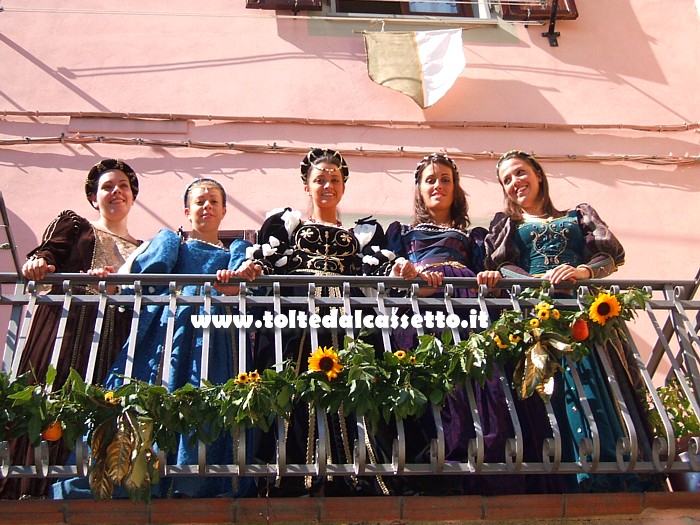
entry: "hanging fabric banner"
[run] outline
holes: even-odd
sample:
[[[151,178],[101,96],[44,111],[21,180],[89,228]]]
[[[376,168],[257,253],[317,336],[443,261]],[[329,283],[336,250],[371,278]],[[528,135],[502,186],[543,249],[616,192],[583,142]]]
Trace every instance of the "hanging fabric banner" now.
[[[423,108],[431,106],[446,94],[466,66],[461,28],[419,32],[368,32],[364,34],[367,57],[368,73],[371,79],[378,84],[397,90],[409,96]]]

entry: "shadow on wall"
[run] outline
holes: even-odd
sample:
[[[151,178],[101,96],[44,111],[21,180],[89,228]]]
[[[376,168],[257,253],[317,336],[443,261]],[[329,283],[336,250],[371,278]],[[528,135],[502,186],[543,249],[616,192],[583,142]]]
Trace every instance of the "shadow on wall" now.
[[[7,209],[8,220],[15,243],[15,247],[20,267],[26,259],[26,253],[38,244],[38,238],[28,225],[9,209]],[[7,273],[15,273],[15,267],[12,255],[10,250],[2,249],[0,252],[0,272]],[[0,311],[0,342],[4,345],[7,335],[8,324],[10,319],[11,308],[2,308]],[[11,294],[15,293],[15,286],[4,284],[0,286],[1,294]],[[0,236],[0,244],[8,243],[8,238],[3,227],[3,232]]]

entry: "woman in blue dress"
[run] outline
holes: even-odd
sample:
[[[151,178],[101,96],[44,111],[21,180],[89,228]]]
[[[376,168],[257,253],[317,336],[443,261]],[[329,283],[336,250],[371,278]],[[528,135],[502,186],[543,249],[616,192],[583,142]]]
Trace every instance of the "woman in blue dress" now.
[[[554,286],[563,282],[606,277],[624,263],[625,252],[622,246],[593,208],[585,203],[563,212],[555,208],[550,198],[547,177],[538,161],[526,152],[515,150],[502,155],[497,165],[497,175],[505,196],[506,212],[496,214],[486,241],[486,267],[499,270],[505,277],[537,277],[550,282]],[[574,365],[582,381],[585,395],[593,414],[600,438],[600,462],[616,462],[616,443],[624,434],[601,368],[596,356],[592,354]],[[555,394],[552,399],[564,442],[566,461],[579,460],[579,445],[583,438],[592,436],[570,369],[565,366],[564,373],[556,378]],[[578,490],[586,491],[631,490],[638,481],[637,476],[591,475],[580,473]],[[625,393],[627,407],[633,407],[638,403],[626,377],[617,377]],[[536,411],[541,410],[542,402],[533,397],[520,404]],[[538,429],[549,428],[545,417]],[[626,363],[616,368],[630,370]],[[617,357],[611,354],[614,363]]]
[[[213,179],[195,179],[186,189],[184,197],[185,215],[192,224],[192,231],[186,240],[173,231],[164,229],[133,254],[122,269],[122,273],[189,274],[213,274],[228,270],[225,280],[236,277],[252,280],[257,274],[255,267],[245,260],[245,250],[251,243],[235,239],[227,249],[218,237],[219,227],[227,211],[225,189]],[[204,314],[204,306],[178,306],[175,317],[168,374],[164,362],[169,311],[167,306],[148,305],[140,316],[131,377],[152,384],[162,384],[173,391],[189,383],[198,388],[203,378],[214,384],[222,384],[236,375],[238,361],[234,335],[229,329],[211,329],[208,349],[203,348],[203,330],[192,325],[191,315]],[[227,477],[187,477],[164,478],[159,487],[153,487],[152,494],[157,497],[205,497],[233,494],[239,490],[237,478]],[[233,443],[230,436],[222,435],[207,447],[207,464],[233,464]],[[189,435],[181,435],[178,450],[168,458],[168,464],[191,465],[198,463],[198,445],[189,443]],[[128,341],[118,356],[104,384],[111,389],[117,389],[122,383],[128,357]],[[54,497],[85,497],[84,479],[79,483],[74,479],[57,483],[54,487]],[[200,296],[205,293],[200,285],[182,285],[178,291],[180,296]],[[220,295],[219,289],[227,294],[238,293],[238,286],[220,284],[213,287],[211,295]],[[211,315],[235,313],[230,307],[212,306]],[[168,295],[168,286],[150,288],[146,293]],[[205,351],[209,357],[207,371],[202,369],[202,356]],[[110,273],[113,269],[107,268],[92,273],[98,275]]]
[[[415,187],[413,220],[411,224],[391,223],[387,229],[388,248],[400,258],[393,268],[394,276],[414,268],[427,285],[419,289],[419,296],[443,297],[443,277],[457,277],[476,278],[478,284],[492,288],[501,277],[497,271],[484,271],[484,239],[487,232],[483,227],[470,228],[466,195],[459,182],[459,170],[451,158],[443,154],[434,153],[423,158],[418,164],[414,173]],[[505,462],[505,441],[513,432],[504,392],[496,378],[487,381],[483,388],[473,384],[478,411],[482,426],[486,462]],[[461,477],[410,477],[405,480],[407,487],[403,490],[424,493],[443,493],[493,494],[523,492],[522,479],[509,475],[507,484],[500,476],[469,476]],[[464,388],[457,386],[453,396],[448,397],[440,412],[445,436],[445,456],[447,461],[467,462],[468,442],[475,437],[471,408]],[[407,443],[409,457],[418,462],[428,462],[429,443],[435,429],[430,417],[424,416],[421,420],[404,422],[408,434]],[[414,348],[418,342],[415,328],[398,329],[392,333],[393,343],[399,349]],[[453,296],[459,298],[476,297],[474,288],[454,288]],[[462,314],[462,319],[469,319],[474,312],[470,309]],[[468,337],[469,331],[463,329],[462,338]],[[478,330],[479,326],[469,327]]]

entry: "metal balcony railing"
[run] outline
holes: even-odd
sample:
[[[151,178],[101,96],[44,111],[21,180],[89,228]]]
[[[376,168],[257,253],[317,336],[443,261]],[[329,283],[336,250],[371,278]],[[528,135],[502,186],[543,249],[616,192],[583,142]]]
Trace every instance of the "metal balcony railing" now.
[[[439,407],[430,406],[437,431],[429,463],[409,463],[406,458],[406,437],[401,420],[397,421],[390,462],[372,461],[365,444],[368,430],[362,417],[358,421],[351,463],[328,463],[325,448],[328,431],[324,417],[317,420],[317,453],[310,463],[293,464],[286,462],[285,443],[289,429],[281,418],[277,418],[277,460],[268,464],[254,464],[246,454],[246,432],[236,434],[238,456],[232,465],[207,465],[205,453],[200,453],[198,465],[167,464],[165,455],[161,455],[159,468],[162,476],[198,475],[203,476],[407,476],[419,474],[451,475],[544,474],[594,472],[603,473],[662,473],[700,471],[700,458],[697,441],[690,447],[688,463],[676,457],[673,413],[668,412],[656,390],[674,377],[679,380],[679,396],[686,399],[690,412],[700,416],[699,322],[700,318],[700,294],[697,281],[618,281],[608,279],[581,282],[570,288],[571,295],[553,299],[558,309],[580,309],[579,297],[592,287],[624,290],[637,287],[651,292],[651,298],[636,319],[623,327],[628,339],[630,365],[639,370],[646,391],[639,393],[648,400],[650,412],[657,412],[663,429],[650,436],[651,450],[642,454],[640,436],[649,431],[637,425],[619,389],[619,381],[605,347],[595,347],[612,395],[618,402],[624,436],[618,440],[616,461],[600,461],[598,437],[594,416],[588,411],[592,435],[583,447],[580,461],[563,462],[559,429],[551,404],[546,403],[554,438],[542,443],[544,460],[540,463],[524,461],[522,426],[514,409],[510,412],[514,433],[507,438],[502,462],[484,461],[484,436],[475,405],[474,385],[465,384],[475,423],[474,436],[465,462],[446,461],[444,437]],[[397,279],[370,277],[262,277],[253,283],[241,283],[240,295],[222,296],[212,294],[213,275],[112,275],[102,280],[82,274],[58,274],[47,276],[45,283],[60,283],[65,293],[42,295],[34,281],[0,296],[0,319],[8,322],[2,363],[3,373],[14,379],[37,306],[43,304],[60,305],[62,313],[56,343],[46,351],[52,353],[51,362],[57,364],[68,310],[74,305],[93,305],[98,308],[85,380],[92,382],[105,312],[111,304],[133,311],[131,333],[136,334],[144,308],[155,304],[169,309],[168,334],[172,334],[175,310],[182,305],[203,306],[205,314],[218,304],[234,307],[242,316],[267,312],[274,314],[293,309],[312,314],[319,308],[336,307],[351,315],[360,309],[388,315],[400,308],[419,315],[428,309],[448,314],[467,311],[492,318],[504,309],[521,310],[533,307],[536,301],[518,298],[519,290],[541,285],[537,279],[501,280],[502,295],[480,290],[475,298],[457,298],[456,289],[477,287],[474,279],[446,279],[444,298],[419,298],[418,285]],[[35,464],[11,464],[7,441],[0,443],[0,476],[62,478],[87,475],[88,447],[84,438],[78,438],[75,448],[77,460],[73,465],[49,464],[46,441],[35,449]],[[232,329],[237,340],[237,372],[250,370],[249,349],[253,327]],[[508,405],[513,408],[516,394],[502,369],[494,369]],[[278,325],[272,330],[278,366],[282,361],[283,329]],[[172,340],[166,340],[161,384],[168,388],[168,366]],[[183,296],[178,293],[183,285],[201,285],[202,296]],[[379,328],[384,351],[394,351],[390,345],[391,327]],[[17,285],[16,274],[0,274],[3,291]],[[131,292],[111,295],[106,292],[108,285],[131,286]],[[336,287],[340,292],[335,298],[317,294],[318,287]],[[318,345],[318,330],[312,326],[308,334],[313,349]],[[205,347],[216,328],[210,325],[202,329]],[[208,378],[208,359],[202,356],[202,379]],[[358,337],[358,328],[343,328],[345,336]],[[134,336],[128,342],[130,352],[138,351]],[[577,385],[581,398],[585,398],[580,381]],[[84,293],[89,284],[98,292]],[[292,288],[305,292],[285,295]],[[454,339],[464,335],[452,329]]]

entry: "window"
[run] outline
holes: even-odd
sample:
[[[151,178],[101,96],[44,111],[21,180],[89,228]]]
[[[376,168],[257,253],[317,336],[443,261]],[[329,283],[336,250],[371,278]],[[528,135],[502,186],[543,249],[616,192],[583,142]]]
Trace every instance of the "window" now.
[[[398,0],[336,0],[331,4],[335,6],[334,12],[341,13],[366,14],[424,15],[441,16],[474,17],[474,2],[469,0],[457,0],[453,2],[438,0],[404,1]]]
[[[354,16],[369,15],[417,16],[474,18],[480,20],[495,20],[498,11],[504,20],[547,22],[550,18],[553,0],[382,0],[246,0],[246,7],[249,8],[299,12],[304,11],[320,11],[324,9],[324,2],[330,4],[329,14]],[[572,20],[578,17],[575,0],[558,0],[558,19]]]
[[[246,8],[250,8],[274,10],[286,10],[293,11],[295,14],[300,11],[320,11],[322,8],[322,0],[246,0]]]
[[[397,0],[327,0],[330,4],[330,13],[354,15],[403,15],[476,18],[487,19],[492,18],[489,0],[419,0],[415,1]],[[246,8],[264,9],[300,11],[318,11],[323,9],[323,0],[246,0]]]
[[[551,15],[553,4],[553,0],[546,0],[527,2],[510,2],[507,0],[501,0],[500,3],[503,20],[524,21],[548,21]],[[578,18],[578,11],[574,0],[558,0],[558,6],[557,19],[572,20]]]

